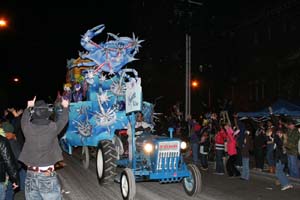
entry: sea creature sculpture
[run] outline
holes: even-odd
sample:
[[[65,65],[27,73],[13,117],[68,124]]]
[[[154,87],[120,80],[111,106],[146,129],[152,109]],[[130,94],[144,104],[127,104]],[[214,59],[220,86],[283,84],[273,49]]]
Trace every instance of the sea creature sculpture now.
[[[101,33],[105,27],[103,25],[99,25],[89,30],[83,35],[81,40],[81,44],[84,49],[89,52],[84,53],[80,53],[80,57],[83,59],[88,59],[94,62],[96,66],[94,73],[101,71],[107,72],[113,74],[117,72],[124,66],[128,63],[137,59],[134,57],[138,50],[141,45],[140,45],[143,40],[139,40],[133,33],[133,38],[125,37],[120,37],[112,33],[108,33],[108,36],[110,36],[115,40],[109,40],[106,42],[98,44],[92,41],[92,38]]]

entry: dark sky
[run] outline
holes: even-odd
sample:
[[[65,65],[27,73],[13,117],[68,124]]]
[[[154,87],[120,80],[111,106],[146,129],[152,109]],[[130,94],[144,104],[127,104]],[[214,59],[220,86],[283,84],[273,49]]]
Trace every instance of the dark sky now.
[[[183,91],[183,95],[177,94],[184,98],[184,80],[185,48],[184,21],[174,14],[174,1],[179,2],[179,10],[184,8],[180,7],[181,0],[163,0],[159,1],[145,0],[125,0],[93,1],[89,0],[81,1],[68,1],[61,5],[56,1],[28,1],[2,0],[0,7],[0,17],[9,18],[9,28],[0,32],[0,51],[1,85],[0,89],[1,99],[7,104],[22,103],[26,105],[26,101],[36,95],[38,99],[54,99],[58,90],[62,91],[65,80],[67,59],[78,57],[78,51],[84,51],[80,44],[81,35],[94,26],[104,23],[106,27],[103,33],[93,40],[98,43],[105,41],[107,32],[118,33],[122,36],[131,36],[133,31],[141,39],[145,39],[139,52],[136,56],[141,61],[135,61],[132,65],[137,65],[142,76],[142,86],[147,86],[143,89],[146,97],[156,97],[164,94],[166,90],[171,91],[168,87],[172,87],[173,81],[177,81],[181,86],[175,90]],[[232,18],[238,18],[244,10],[238,8],[243,4],[236,0],[223,2],[218,0],[203,0],[204,4],[201,8],[194,6],[192,10],[196,10],[193,16],[200,20],[194,20],[195,25],[204,32],[212,27],[204,27],[213,19],[223,26],[219,28],[227,29],[226,25],[231,25]],[[20,84],[14,84],[10,79],[15,76],[19,76],[21,80]],[[197,36],[192,39],[195,41],[202,36]],[[248,10],[257,8],[247,6]],[[194,58],[201,57],[194,54]],[[176,78],[170,74],[175,74]]]
[[[34,95],[38,98],[54,98],[58,90],[62,91],[66,72],[66,63],[67,59],[78,57],[78,51],[84,50],[80,45],[80,36],[85,33],[88,29],[100,24],[105,24],[106,28],[96,42],[100,42],[106,39],[106,32],[119,33],[124,36],[131,36],[132,32],[130,27],[132,23],[128,21],[127,12],[129,4],[124,1],[93,1],[86,1],[79,3],[73,2],[67,6],[60,6],[56,4],[48,4],[40,1],[38,4],[30,4],[30,1],[22,2],[18,2],[9,0],[0,6],[0,17],[6,17],[9,21],[9,27],[5,30],[1,30],[0,35],[1,49],[1,59],[0,63],[1,69],[1,84],[4,91],[10,99],[9,102],[13,101],[18,102],[22,99],[26,101]],[[11,78],[15,76],[19,76],[22,82],[19,84],[13,84]]]

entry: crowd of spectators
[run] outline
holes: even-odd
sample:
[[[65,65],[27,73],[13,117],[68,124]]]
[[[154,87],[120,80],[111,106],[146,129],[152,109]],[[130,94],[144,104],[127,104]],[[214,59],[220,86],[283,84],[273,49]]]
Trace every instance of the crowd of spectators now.
[[[177,129],[175,136],[190,140],[190,157],[193,163],[197,165],[200,169],[204,171],[208,170],[208,161],[212,161],[215,165],[214,170],[214,174],[219,175],[223,175],[227,174],[230,178],[237,177],[243,180],[250,180],[250,169],[262,172],[274,173],[278,179],[278,184],[282,185],[282,191],[293,187],[289,182],[288,176],[295,178],[300,178],[299,174],[300,170],[300,128],[295,119],[284,116],[276,116],[271,113],[267,118],[257,119],[245,117],[240,118],[237,114],[230,115],[225,111],[220,112],[220,114],[214,113],[208,113],[195,117],[188,116],[185,120],[181,114],[175,104],[172,110],[169,121],[169,126],[173,126]]]

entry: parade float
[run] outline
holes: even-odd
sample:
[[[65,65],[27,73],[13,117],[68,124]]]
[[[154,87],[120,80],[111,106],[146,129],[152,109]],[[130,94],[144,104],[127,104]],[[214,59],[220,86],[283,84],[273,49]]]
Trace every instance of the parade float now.
[[[104,31],[104,25],[99,25],[87,31],[81,38],[81,45],[87,52],[79,52],[78,59],[72,59],[67,62],[67,82],[64,86],[64,92],[59,98],[70,99],[69,122],[65,133],[60,140],[63,150],[72,155],[73,148],[81,147],[84,168],[89,168],[90,148],[96,149],[96,166],[98,179],[100,184],[107,184],[117,180],[120,184],[122,198],[133,200],[136,192],[135,183],[139,181],[156,180],[162,183],[182,182],[186,193],[191,196],[197,195],[201,190],[201,174],[197,167],[192,164],[187,165],[184,161],[181,152],[185,148],[186,143],[177,138],[173,138],[173,130],[170,129],[169,137],[164,137],[152,135],[135,139],[135,130],[132,128],[132,160],[126,153],[129,149],[125,144],[128,126],[135,127],[135,113],[141,111],[144,115],[144,119],[148,124],[153,124],[153,104],[142,100],[142,94],[141,80],[136,70],[125,66],[136,59],[135,56],[138,52],[142,42],[133,34],[132,38],[119,36],[108,32],[108,38],[105,42],[97,43],[91,39]]]

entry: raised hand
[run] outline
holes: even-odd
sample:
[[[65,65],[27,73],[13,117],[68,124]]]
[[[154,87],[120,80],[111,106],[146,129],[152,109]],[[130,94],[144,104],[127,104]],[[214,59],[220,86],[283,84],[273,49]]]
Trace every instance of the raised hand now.
[[[63,98],[62,99],[61,105],[65,108],[68,108],[69,104],[69,100],[67,100]]]
[[[14,190],[19,187],[16,183],[13,183],[12,186],[13,190]]]
[[[36,96],[34,96],[33,100],[29,100],[27,103],[27,108],[34,107],[35,102],[36,98]]]

